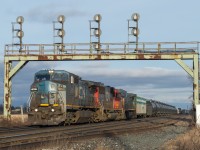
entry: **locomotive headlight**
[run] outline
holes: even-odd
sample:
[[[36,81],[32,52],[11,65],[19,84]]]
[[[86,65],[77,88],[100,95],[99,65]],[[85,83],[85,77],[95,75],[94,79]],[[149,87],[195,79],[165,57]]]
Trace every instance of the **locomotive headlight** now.
[[[39,109],[35,108],[35,112],[38,112],[38,110]]]
[[[32,86],[31,91],[37,91],[38,90],[37,87],[33,87]]]
[[[52,107],[51,111],[54,112],[55,111]]]

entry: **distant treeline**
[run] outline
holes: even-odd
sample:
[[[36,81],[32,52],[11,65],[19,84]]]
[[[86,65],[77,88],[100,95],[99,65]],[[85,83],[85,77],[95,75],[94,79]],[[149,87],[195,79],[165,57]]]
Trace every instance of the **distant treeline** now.
[[[21,107],[19,106],[11,106],[11,113],[14,114],[20,114],[21,112]],[[23,106],[23,113],[27,113],[27,107],[25,103]],[[0,114],[3,114],[3,104],[0,104]]]

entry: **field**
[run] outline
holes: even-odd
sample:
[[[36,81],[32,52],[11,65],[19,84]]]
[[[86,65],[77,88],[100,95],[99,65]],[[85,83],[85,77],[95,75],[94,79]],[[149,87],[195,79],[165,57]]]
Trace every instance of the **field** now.
[[[24,114],[23,116],[19,114],[15,114],[11,116],[11,120],[10,121],[3,117],[3,115],[0,115],[0,127],[6,127],[19,126],[23,126],[28,124],[28,118],[27,114]]]

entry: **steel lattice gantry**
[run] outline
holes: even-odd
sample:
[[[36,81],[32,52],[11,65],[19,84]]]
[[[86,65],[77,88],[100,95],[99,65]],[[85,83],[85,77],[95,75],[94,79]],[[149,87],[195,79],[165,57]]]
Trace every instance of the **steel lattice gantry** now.
[[[199,81],[198,83],[199,75],[199,66],[198,52],[199,42],[164,42],[157,43],[150,42],[146,43],[139,43],[136,51],[134,44],[122,43],[101,43],[101,52],[99,53],[94,49],[92,44],[88,43],[76,43],[64,44],[64,51],[59,49],[60,45],[52,44],[26,44],[22,46],[24,50],[19,51],[14,45],[5,45],[4,72],[4,116],[10,119],[11,111],[11,105],[12,101],[11,96],[12,90],[12,79],[17,72],[22,68],[30,61],[65,61],[78,60],[82,61],[87,60],[175,60],[193,79],[193,99],[195,105],[199,104]],[[184,61],[185,60],[193,60],[193,68],[188,67]],[[18,62],[17,65],[13,66],[13,62]]]

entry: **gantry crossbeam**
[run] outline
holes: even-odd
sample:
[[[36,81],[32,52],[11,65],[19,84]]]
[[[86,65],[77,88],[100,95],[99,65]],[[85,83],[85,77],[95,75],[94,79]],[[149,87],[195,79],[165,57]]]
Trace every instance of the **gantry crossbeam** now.
[[[4,79],[4,116],[9,118],[11,113],[11,102],[12,104],[11,95],[12,78],[28,61],[69,61],[76,60],[80,61],[87,60],[175,60],[192,78],[193,76],[194,103],[197,104],[199,103],[199,85],[198,78],[199,66],[198,52],[199,42],[160,42],[158,43],[154,42],[148,42],[144,43],[137,43],[137,49],[135,49],[136,43],[101,43],[101,51],[97,53],[98,52],[94,49],[94,45],[89,43],[79,43],[61,44],[63,45],[55,44],[26,44],[22,45],[23,49],[19,51],[19,47],[16,45],[5,45],[5,58],[4,62],[5,66]],[[184,62],[183,60],[193,60],[193,68],[189,68]],[[18,64],[14,67],[12,67],[12,61],[18,61]],[[62,49],[59,48],[62,47]]]

